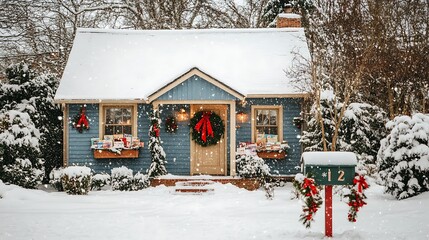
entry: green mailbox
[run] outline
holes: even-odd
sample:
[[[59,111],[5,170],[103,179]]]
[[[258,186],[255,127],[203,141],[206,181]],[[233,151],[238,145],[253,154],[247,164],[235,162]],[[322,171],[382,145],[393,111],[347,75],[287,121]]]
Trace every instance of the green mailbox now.
[[[302,165],[301,167],[305,175],[308,173],[313,174],[312,175],[315,180],[316,184],[321,185],[352,185],[355,174],[355,168],[357,164],[357,159],[355,154],[351,152],[306,152],[302,154],[301,161]]]

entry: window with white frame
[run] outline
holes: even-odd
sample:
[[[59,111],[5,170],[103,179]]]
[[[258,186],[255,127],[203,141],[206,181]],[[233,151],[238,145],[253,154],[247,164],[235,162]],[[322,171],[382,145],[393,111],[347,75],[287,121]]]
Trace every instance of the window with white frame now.
[[[282,117],[283,115],[281,106],[252,106],[252,124],[253,142],[264,145],[264,144],[269,143],[281,142],[283,140],[282,131]]]

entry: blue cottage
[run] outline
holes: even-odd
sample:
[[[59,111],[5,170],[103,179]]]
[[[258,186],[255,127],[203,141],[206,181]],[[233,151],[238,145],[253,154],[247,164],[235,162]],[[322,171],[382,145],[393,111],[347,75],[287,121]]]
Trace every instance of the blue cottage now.
[[[136,171],[145,171],[151,163],[151,156],[147,146],[150,123],[149,114],[154,109],[159,109],[162,122],[160,134],[166,154],[168,172],[174,175],[190,176],[197,175],[236,176],[236,152],[239,145],[262,146],[258,154],[271,166],[272,173],[279,176],[292,175],[298,172],[301,153],[300,137],[301,129],[293,123],[294,117],[300,117],[302,104],[306,93],[295,90],[285,72],[292,67],[294,55],[309,56],[303,28],[278,28],[274,29],[218,29],[196,30],[121,30],[79,29],[55,98],[56,103],[62,104],[64,115],[64,166],[78,165],[90,166],[95,172],[109,172],[114,167],[126,166]],[[216,113],[224,123],[223,136],[215,145],[202,146],[191,138],[190,118],[201,111]],[[80,132],[73,126],[83,109],[91,128]],[[286,156],[278,154],[276,146],[286,141],[290,147]],[[113,147],[124,148],[120,153],[107,149]],[[165,125],[171,126],[170,131],[165,131]]]

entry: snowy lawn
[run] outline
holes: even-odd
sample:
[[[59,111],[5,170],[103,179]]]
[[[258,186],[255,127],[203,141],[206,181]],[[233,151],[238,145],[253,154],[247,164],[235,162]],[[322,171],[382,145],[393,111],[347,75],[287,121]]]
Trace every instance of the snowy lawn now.
[[[183,239],[187,240],[198,239],[232,239],[236,240],[261,239],[324,239],[324,205],[317,215],[311,230],[306,230],[298,220],[301,212],[301,204],[297,199],[291,200],[291,183],[282,188],[276,188],[275,197],[272,201],[266,200],[263,191],[246,191],[230,185],[216,184],[214,195],[193,196],[175,195],[170,194],[171,188],[163,187],[151,188],[136,192],[115,192],[109,191],[91,192],[86,196],[70,196],[64,193],[54,192],[50,193],[39,190],[28,190],[13,186],[6,186],[0,182],[0,193],[3,197],[0,201],[0,239],[151,239]],[[348,223],[347,218],[348,207],[338,196],[334,197],[334,239],[429,239],[429,192],[409,199],[399,201],[388,195],[382,194],[383,188],[373,183],[367,191],[368,203],[359,214],[357,223]]]

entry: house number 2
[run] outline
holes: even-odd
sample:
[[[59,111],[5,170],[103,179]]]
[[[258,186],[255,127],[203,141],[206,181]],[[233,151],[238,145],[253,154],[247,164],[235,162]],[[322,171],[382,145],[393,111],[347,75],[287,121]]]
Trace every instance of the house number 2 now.
[[[344,178],[344,174],[345,174],[343,170],[339,170],[338,173],[339,175],[337,180],[339,181],[343,181],[345,180]],[[331,171],[332,170],[328,169],[328,181],[331,181]]]

